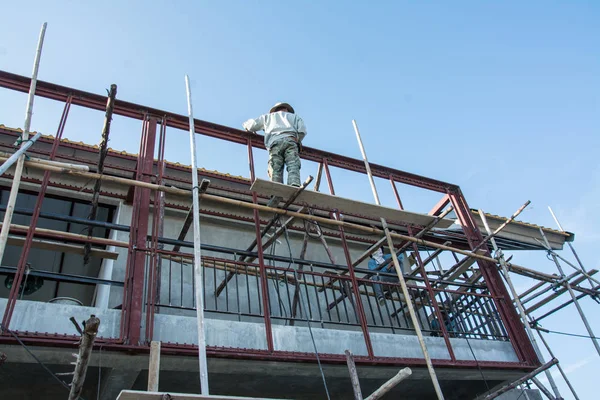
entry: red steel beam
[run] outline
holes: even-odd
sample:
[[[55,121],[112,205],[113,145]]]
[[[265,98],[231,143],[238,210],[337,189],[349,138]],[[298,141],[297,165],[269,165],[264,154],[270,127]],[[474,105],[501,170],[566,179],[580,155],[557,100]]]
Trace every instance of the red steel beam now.
[[[24,244],[23,245],[15,276],[15,280],[10,292],[2,322],[5,327],[9,327],[10,322],[18,296],[22,280],[26,267],[33,238],[50,178],[50,171],[45,171],[40,189],[35,204]],[[71,105],[71,101],[72,97],[68,95],[59,124],[56,135],[53,141],[49,159],[54,160],[59,146]]]
[[[312,362],[316,363],[315,353],[275,351],[271,352],[263,350],[206,346],[208,356],[214,357],[245,360]],[[464,360],[453,361],[446,359],[433,359],[434,366],[442,367],[468,369],[480,367],[497,370],[515,370],[530,371],[535,369],[535,367],[515,362],[474,361]],[[79,337],[75,335],[64,335],[15,331],[24,344],[34,346],[47,346],[67,348],[73,348]],[[363,356],[354,356],[357,364],[368,366],[390,366],[399,365],[415,367],[425,367],[424,359],[412,358],[382,357],[370,358]],[[93,346],[98,347],[102,346],[103,351],[118,351],[130,354],[149,354],[150,346],[135,346],[123,344],[117,340],[98,338]],[[167,355],[197,357],[198,351],[197,346],[187,345],[168,342],[162,342],[161,352]],[[333,364],[345,364],[345,355],[323,353],[319,353],[320,360]],[[0,336],[0,343],[6,345],[20,345],[12,336]]]
[[[272,329],[270,314],[269,291],[269,287],[267,277],[267,272],[264,260],[261,226],[260,221],[259,211],[254,208],[253,213],[255,225],[256,242],[260,271],[261,295],[262,295],[264,319],[266,336],[267,348],[269,352],[274,352],[274,347]],[[247,144],[249,167],[252,182],[255,180],[255,171],[252,142],[248,140]],[[256,192],[252,192],[253,203],[257,204],[258,200]]]
[[[375,357],[367,324],[367,320],[362,301],[358,284],[345,234],[344,228],[340,225],[339,228],[340,236],[345,258],[348,267],[350,278],[352,282],[352,289],[354,293],[354,297],[356,298],[356,307],[355,307],[358,318],[363,334],[367,351],[368,357],[371,358]],[[322,162],[326,175],[330,193],[331,195],[335,195],[335,191],[333,185],[329,167],[327,159],[323,159]],[[336,219],[341,220],[340,213],[336,211]]]
[[[518,357],[522,362],[532,366],[537,366],[541,365],[537,356],[523,326],[501,277],[495,264],[491,262],[478,260],[477,261],[479,268],[484,278],[486,285],[494,299],[495,305],[504,324],[511,343]],[[483,237],[476,224],[473,218],[468,205],[461,191],[458,188],[454,191],[449,193],[449,198],[453,206],[471,248],[473,249],[483,242]],[[484,243],[482,247],[490,257],[489,249]]]
[[[37,82],[36,95],[64,102],[69,94],[73,94],[73,104],[89,108],[103,111],[108,97],[42,81]],[[173,113],[120,100],[115,100],[114,114],[142,120],[146,114],[159,118],[166,117],[167,126],[187,131],[189,124],[187,116]],[[373,175],[385,179],[392,177],[397,181],[405,184],[443,193],[458,186],[452,184],[372,163],[370,165]],[[197,133],[245,145],[249,139],[253,147],[265,149],[263,137],[255,134],[250,134],[244,131],[196,119],[195,124],[195,129]],[[301,158],[316,162],[326,159],[330,166],[367,174],[363,161],[356,159],[304,146]],[[22,92],[28,92],[30,85],[30,78],[0,70],[0,87]]]
[[[146,255],[145,249],[148,232],[150,209],[150,189],[135,187],[130,236],[130,246],[127,261],[122,320],[125,324],[122,328],[122,332],[127,343],[136,345],[140,343],[141,335],[141,324],[143,304],[144,279]],[[153,170],[154,152],[156,139],[157,119],[151,116],[145,123],[142,135],[136,179],[143,182],[150,182]]]

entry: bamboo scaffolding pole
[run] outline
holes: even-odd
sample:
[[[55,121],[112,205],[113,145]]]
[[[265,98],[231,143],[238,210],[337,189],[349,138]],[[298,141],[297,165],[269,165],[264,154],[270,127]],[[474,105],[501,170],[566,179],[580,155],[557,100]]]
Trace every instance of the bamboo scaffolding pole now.
[[[502,252],[498,247],[494,238],[491,238],[491,242],[496,255],[498,257],[503,274],[513,298],[513,300],[516,304],[523,324],[531,341],[538,358],[543,364],[544,362],[543,355],[537,343],[533,332],[528,321],[526,312],[513,284]],[[560,392],[551,374],[548,370],[545,370],[545,374],[556,397],[561,398]],[[480,209],[479,213],[486,231],[490,234],[491,232],[484,211]]]
[[[499,232],[511,223],[517,216],[521,214],[524,210],[532,201],[528,200],[510,217],[493,232],[488,232],[488,236],[485,237],[480,244],[475,247],[472,251],[476,251],[479,249],[492,238],[496,236]]]
[[[600,284],[600,281],[594,278],[583,268],[578,267],[573,264],[547,246],[546,244],[537,239],[534,239],[547,250],[548,254],[556,257],[588,279],[591,287],[596,286],[592,283]]]
[[[595,348],[598,354],[600,355],[600,346],[592,329],[579,303],[571,286],[567,280],[565,282],[566,287],[573,301],[590,337]],[[561,276],[564,280],[565,275],[563,270],[556,256],[551,254],[554,262]],[[540,227],[540,232],[542,236],[547,247],[550,247],[549,243],[542,229]]]
[[[569,290],[563,287],[550,295],[544,298],[538,302],[527,308],[526,313],[530,314],[535,311],[547,304],[551,301],[559,297]],[[580,277],[569,283],[569,285],[577,285],[581,283],[585,280],[585,276],[580,276]]]
[[[537,375],[553,366],[553,365],[558,363],[557,359],[553,358],[553,359],[543,365],[535,370],[525,375],[519,379],[510,384],[503,387],[484,397],[483,400],[489,400],[494,399],[502,394],[507,392],[511,390],[529,380]]]
[[[539,321],[547,317],[560,310],[573,303],[573,299],[572,299],[560,305],[540,316],[534,320]],[[583,298],[589,294],[584,293],[577,296],[577,300],[579,300]],[[600,285],[597,286],[592,289],[596,290],[600,290]]]
[[[4,218],[3,227],[0,232],[0,262],[2,261],[4,254],[15,205],[18,193],[25,160],[25,155],[21,154],[18,159],[13,177],[11,189]],[[29,134],[31,125],[32,113],[37,83],[37,79],[40,61],[47,23],[43,23],[40,33],[34,63],[30,87],[26,109],[26,114],[22,136],[21,148],[23,147],[29,139]]]
[[[29,157],[28,160],[30,161],[57,167],[65,168],[63,167],[68,166],[69,169],[76,170],[83,172],[88,172],[90,168],[86,165],[67,163],[60,162],[41,158],[33,157]],[[9,153],[0,151],[0,160],[7,160],[13,154]],[[12,153],[15,154],[17,153]]]
[[[557,365],[558,369],[569,388],[575,399],[576,400],[580,400],[575,390],[563,369],[559,362]],[[556,358],[549,345],[543,336],[541,331],[536,329],[538,335],[545,347],[549,354],[551,358]],[[529,314],[529,320],[532,324],[533,320]]]
[[[523,296],[519,296],[523,305],[545,294],[550,291],[555,287],[551,284],[547,282],[544,281],[540,283],[544,285],[549,285],[535,293],[531,294],[529,297],[523,298]],[[579,272],[576,272],[566,277],[566,280],[570,281],[574,278],[576,278],[579,274],[580,276]]]
[[[197,169],[197,160],[195,134],[195,126],[194,122],[192,100],[189,78],[186,74],[185,78],[189,120],[189,134],[191,157],[192,189],[193,230],[194,236],[194,271],[197,323],[198,346],[199,370],[201,390],[202,394],[208,396],[209,392],[208,370],[207,366],[206,347],[204,320],[204,292],[202,264],[201,258],[200,223],[199,189]]]
[[[89,237],[86,235],[78,234],[67,232],[59,231],[43,228],[39,228],[35,227],[34,235],[41,236],[51,236],[53,239],[58,233],[60,235],[62,240],[70,240],[80,242],[85,242],[89,241]],[[103,238],[99,238],[93,237],[94,241],[99,244],[124,248],[129,248],[129,243],[127,242],[114,240]],[[31,228],[28,226],[14,224],[10,224],[10,232],[18,232],[25,233]],[[3,222],[0,226],[5,227]]]
[[[551,400],[565,400],[562,398],[555,398],[552,394],[537,378],[538,377],[532,377],[531,380],[546,397]]]
[[[381,220],[387,240],[388,246],[391,250],[391,254],[393,261],[394,267],[398,276],[404,298],[407,300],[406,303],[414,329],[418,338],[421,349],[423,353],[432,382],[438,399],[440,400],[444,400],[444,397],[426,345],[420,328],[419,321],[412,303],[410,294],[398,259],[394,250],[392,237],[386,222],[383,218]]]
[[[406,301],[413,326],[419,341],[428,370],[438,399],[444,400],[444,396],[442,391],[433,365],[427,349],[412,302],[412,299],[405,280],[403,271],[400,265],[394,246],[393,240],[385,219],[381,217],[381,222],[383,230],[392,258],[395,270],[399,280],[404,298]],[[381,205],[367,157],[357,125],[354,119],[353,124],[368,176],[376,204]],[[383,268],[383,264],[379,267]]]

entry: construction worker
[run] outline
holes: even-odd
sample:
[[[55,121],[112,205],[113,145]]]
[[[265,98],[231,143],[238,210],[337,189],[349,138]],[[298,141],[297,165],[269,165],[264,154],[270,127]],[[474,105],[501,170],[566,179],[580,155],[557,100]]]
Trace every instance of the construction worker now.
[[[265,133],[264,142],[269,153],[268,172],[271,181],[281,183],[283,183],[283,173],[284,165],[287,166],[288,175],[287,184],[291,186],[299,187],[301,185],[300,176],[301,163],[299,153],[302,148],[301,143],[307,133],[303,120],[296,114],[292,106],[287,103],[277,103],[270,110],[268,114],[265,114],[255,119],[250,119],[242,124],[247,131],[256,132],[263,129]]]
[[[449,315],[447,309],[440,309],[440,313],[444,322],[446,329],[450,337],[455,337],[458,330],[457,327],[456,321],[452,320]],[[431,322],[431,327],[433,331],[430,336],[441,336],[441,327],[437,317],[434,316],[433,320]]]
[[[369,270],[390,273],[395,273],[394,264],[391,262],[386,266],[380,269],[378,267],[386,261],[391,258],[391,254],[384,254],[382,246],[371,255],[368,265]],[[385,303],[384,291],[381,284],[373,284],[373,288],[379,303],[382,307]],[[399,281],[398,276],[390,276],[374,275],[371,279],[376,281],[398,283]],[[399,254],[398,259],[401,266],[403,262],[403,254]]]

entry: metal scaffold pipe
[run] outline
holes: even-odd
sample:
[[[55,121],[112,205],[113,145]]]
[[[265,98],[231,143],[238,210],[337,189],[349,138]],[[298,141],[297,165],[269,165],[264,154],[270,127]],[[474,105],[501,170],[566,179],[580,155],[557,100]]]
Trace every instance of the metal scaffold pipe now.
[[[356,121],[352,119],[352,122],[356,135],[359,146],[363,159],[372,190],[376,204],[381,206],[380,200],[378,195],[373,177],[367,157],[362,141],[358,127]]]
[[[22,172],[24,167],[25,155],[21,154],[18,159],[15,171],[13,177],[11,189],[8,201],[2,229],[0,232],[0,262],[2,261],[8,237],[11,222],[21,180]],[[41,28],[33,69],[31,83],[29,91],[26,109],[26,114],[23,132],[21,138],[21,148],[25,147],[29,140],[29,136],[33,111],[33,107],[37,83],[37,79],[40,61],[47,23],[44,23]]]
[[[188,105],[189,123],[190,145],[191,154],[193,219],[194,247],[194,272],[197,318],[199,365],[201,392],[204,395],[209,395],[208,376],[206,352],[206,344],[204,322],[204,294],[203,275],[201,257],[200,224],[199,192],[197,166],[197,162],[195,132],[192,101],[189,78],[186,74],[185,79]]]

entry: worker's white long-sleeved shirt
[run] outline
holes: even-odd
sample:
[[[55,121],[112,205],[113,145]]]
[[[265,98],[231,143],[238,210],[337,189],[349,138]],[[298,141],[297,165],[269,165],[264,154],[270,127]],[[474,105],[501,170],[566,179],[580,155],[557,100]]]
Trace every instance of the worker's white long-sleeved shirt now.
[[[307,133],[305,125],[302,119],[297,114],[281,111],[273,113],[265,114],[255,119],[250,119],[243,123],[243,127],[249,131],[255,132],[260,130],[264,130],[265,134],[264,142],[267,149],[270,149],[275,142],[286,137],[292,137],[301,142]]]

